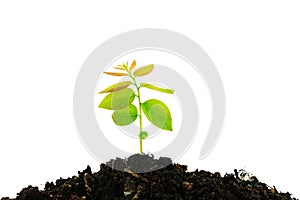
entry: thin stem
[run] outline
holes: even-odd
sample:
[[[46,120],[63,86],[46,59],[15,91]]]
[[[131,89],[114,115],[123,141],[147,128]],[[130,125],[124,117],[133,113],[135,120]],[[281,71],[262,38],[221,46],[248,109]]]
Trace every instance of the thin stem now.
[[[133,85],[136,87],[137,91],[137,95],[136,95],[138,99],[138,103],[139,105],[138,110],[139,122],[140,134],[142,131],[142,117],[141,104],[142,106],[140,95],[140,87],[137,85],[135,77],[132,75],[130,71],[126,69],[127,72],[129,76],[133,81]],[[140,139],[140,154],[143,154],[143,147],[142,140],[140,137],[139,141]]]
[[[139,109],[139,113],[140,127],[140,134],[142,131],[142,119],[141,104],[140,95],[140,91],[139,89],[141,88],[137,87],[136,86],[138,94]],[[140,137],[140,154],[144,153],[143,152],[142,144],[142,140]]]

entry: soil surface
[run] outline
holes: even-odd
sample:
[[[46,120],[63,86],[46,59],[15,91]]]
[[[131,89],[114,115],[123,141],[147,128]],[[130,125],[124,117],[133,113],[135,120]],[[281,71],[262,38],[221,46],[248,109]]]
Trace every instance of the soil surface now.
[[[271,187],[261,182],[255,177],[242,170],[234,170],[233,174],[228,174],[221,176],[219,172],[213,173],[203,170],[191,172],[187,172],[187,166],[178,164],[172,164],[171,159],[167,158],[154,159],[153,156],[135,154],[126,159],[117,158],[108,162],[107,165],[101,164],[99,171],[93,174],[89,166],[77,175],[66,179],[58,179],[55,183],[51,182],[46,182],[44,190],[40,191],[37,187],[29,186],[21,190],[15,200],[166,200],[170,199],[175,200],[215,200],[265,200],[270,199],[275,200],[297,199],[291,197],[291,194],[278,192],[275,186]],[[139,171],[149,171],[158,169],[158,170],[146,173],[135,173]],[[125,168],[124,172],[114,169],[116,168]],[[9,200],[5,197],[0,200]]]

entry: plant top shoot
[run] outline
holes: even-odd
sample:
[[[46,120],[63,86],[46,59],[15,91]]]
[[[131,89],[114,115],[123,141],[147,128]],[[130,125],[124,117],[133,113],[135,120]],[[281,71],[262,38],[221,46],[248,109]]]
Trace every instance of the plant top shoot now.
[[[113,67],[119,72],[104,72],[105,74],[113,76],[125,76],[129,77],[129,81],[124,81],[114,84],[99,92],[99,94],[108,93],[100,103],[98,107],[110,110],[113,110],[112,117],[114,123],[119,126],[124,126],[128,125],[132,123],[139,117],[139,130],[140,150],[140,154],[144,153],[143,152],[142,141],[148,137],[148,133],[143,130],[143,114],[154,125],[164,130],[172,131],[172,119],[170,111],[167,105],[161,101],[157,99],[150,99],[141,103],[141,88],[145,88],[150,89],[164,93],[169,94],[173,94],[175,90],[160,87],[147,83],[142,83],[138,84],[136,80],[138,76],[139,77],[147,75],[151,73],[154,67],[153,64],[148,65],[135,69],[136,65],[136,61],[134,59],[129,68],[128,63],[119,65],[117,67]],[[134,106],[133,102],[136,97],[138,101],[138,106]],[[129,86],[133,86],[136,90],[129,88]]]

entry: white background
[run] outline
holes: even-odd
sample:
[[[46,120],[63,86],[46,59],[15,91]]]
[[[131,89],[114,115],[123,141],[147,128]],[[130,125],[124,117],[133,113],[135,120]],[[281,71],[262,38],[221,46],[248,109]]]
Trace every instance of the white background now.
[[[52,1],[47,3],[40,1],[1,1],[0,6],[0,165],[0,197],[13,195],[29,184],[37,185],[63,177],[72,176],[90,164],[94,172],[99,169],[99,164],[90,156],[82,145],[76,132],[72,114],[72,96],[76,77],[84,60],[98,45],[116,34],[134,29],[147,27],[171,29],[188,36],[204,48],[216,65],[224,83],[227,101],[227,109],[226,120],[222,136],[213,152],[205,160],[197,161],[200,145],[194,145],[180,163],[189,165],[191,170],[198,168],[211,171],[232,172],[234,168],[243,168],[257,176],[260,180],[284,192],[289,191],[299,198],[299,176],[300,103],[300,61],[299,57],[300,49],[300,1],[210,1],[205,3],[197,1],[137,1]]]

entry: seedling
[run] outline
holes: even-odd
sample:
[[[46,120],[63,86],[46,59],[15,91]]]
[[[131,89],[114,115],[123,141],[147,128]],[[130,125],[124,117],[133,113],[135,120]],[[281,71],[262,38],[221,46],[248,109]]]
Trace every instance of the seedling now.
[[[173,94],[175,90],[160,87],[147,83],[140,83],[140,84],[136,81],[137,77],[145,76],[153,71],[154,65],[152,64],[141,67],[135,70],[136,65],[136,61],[134,59],[129,68],[128,63],[113,67],[119,72],[104,72],[105,74],[113,76],[125,76],[129,77],[129,81],[124,81],[114,84],[99,92],[99,94],[108,93],[101,102],[98,107],[110,110],[113,110],[112,117],[114,123],[119,126],[124,126],[128,125],[132,123],[139,117],[139,132],[140,150],[140,154],[144,153],[143,152],[142,141],[148,137],[148,133],[145,131],[143,131],[143,113],[149,121],[154,125],[160,128],[165,130],[172,131],[172,119],[170,111],[167,105],[161,101],[156,99],[150,99],[146,101],[142,102],[141,99],[141,88],[146,88],[154,90],[168,94]],[[136,97],[138,101],[138,106],[134,106],[133,102]],[[132,86],[137,90],[135,91],[128,87]]]

